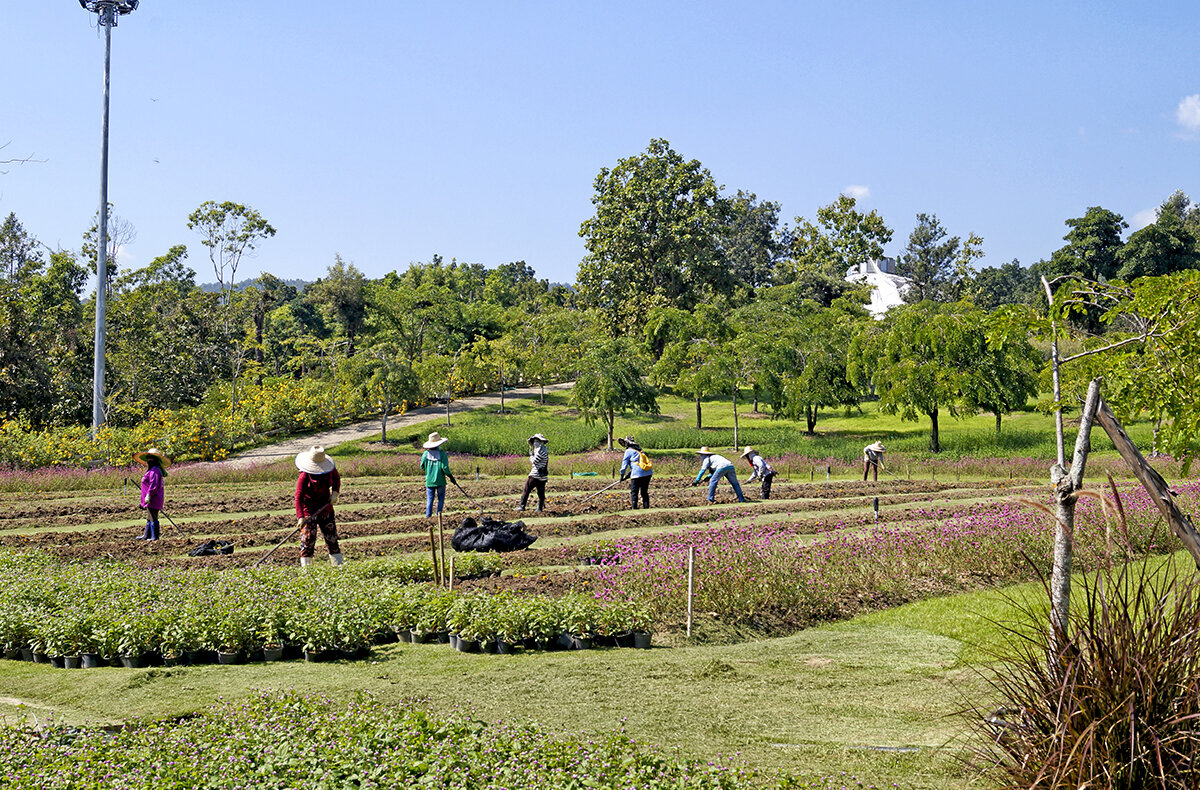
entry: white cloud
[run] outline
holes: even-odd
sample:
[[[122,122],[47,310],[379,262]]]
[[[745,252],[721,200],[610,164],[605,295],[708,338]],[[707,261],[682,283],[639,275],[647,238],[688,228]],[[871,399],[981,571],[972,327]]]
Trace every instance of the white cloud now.
[[[842,190],[842,193],[857,200],[866,200],[870,198],[871,194],[870,187],[863,185],[849,185]]]
[[[1152,224],[1156,221],[1158,213],[1158,208],[1154,207],[1141,210],[1135,213],[1129,221],[1131,231],[1135,232]]]
[[[1176,110],[1176,120],[1186,133],[1193,134],[1200,132],[1200,93],[1182,98]]]

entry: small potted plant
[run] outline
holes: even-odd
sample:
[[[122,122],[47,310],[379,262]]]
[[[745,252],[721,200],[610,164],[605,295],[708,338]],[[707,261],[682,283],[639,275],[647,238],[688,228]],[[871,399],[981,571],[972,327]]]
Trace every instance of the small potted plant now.
[[[648,609],[639,605],[631,605],[630,611],[634,642],[634,647],[640,649],[649,649],[651,645],[651,631],[653,619]]]

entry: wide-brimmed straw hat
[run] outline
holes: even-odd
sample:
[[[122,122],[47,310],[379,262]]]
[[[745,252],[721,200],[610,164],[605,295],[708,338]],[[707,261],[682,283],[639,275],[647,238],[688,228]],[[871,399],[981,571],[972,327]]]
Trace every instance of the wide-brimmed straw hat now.
[[[695,454],[704,455],[713,455],[714,453],[705,446],[699,449]]]
[[[449,439],[445,437],[441,437],[439,433],[435,431],[429,434],[428,440],[421,446],[425,449],[433,449],[438,447]]]
[[[741,457],[746,457],[756,452],[751,446],[746,446],[744,450],[741,455]]]
[[[879,441],[876,441],[870,445],[868,445],[867,449],[877,452],[884,452],[885,450],[883,443]]]
[[[626,448],[633,447],[641,449],[633,436],[629,435],[630,436],[622,437],[617,439],[618,444]]]
[[[321,474],[330,472],[336,467],[333,460],[327,456],[323,446],[311,446],[309,450],[303,451],[296,456],[295,462],[297,469],[310,474]]]
[[[529,443],[533,443],[536,440],[544,443],[548,443],[548,439],[540,433],[536,433],[527,440]]]
[[[149,466],[147,459],[149,457],[154,457],[158,459],[162,467],[165,468],[171,464],[171,460],[161,451],[153,447],[145,451],[137,453],[133,456],[135,461],[144,465]]]

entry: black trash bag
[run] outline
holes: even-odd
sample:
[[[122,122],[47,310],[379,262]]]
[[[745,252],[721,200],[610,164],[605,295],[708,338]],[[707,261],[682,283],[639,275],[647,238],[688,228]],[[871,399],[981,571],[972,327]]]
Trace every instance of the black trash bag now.
[[[502,522],[485,516],[477,523],[471,516],[464,519],[451,538],[451,544],[455,551],[463,552],[470,551],[485,552],[490,551],[507,552],[525,549],[535,541],[537,537],[527,534],[524,521]]]
[[[209,540],[199,545],[189,552],[189,556],[197,557],[202,556],[231,555],[234,549],[233,543],[229,541],[219,541]]]

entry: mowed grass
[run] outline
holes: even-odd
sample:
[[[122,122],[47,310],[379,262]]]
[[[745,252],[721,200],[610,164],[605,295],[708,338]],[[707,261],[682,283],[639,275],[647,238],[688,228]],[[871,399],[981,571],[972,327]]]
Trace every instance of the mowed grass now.
[[[595,735],[623,727],[634,738],[703,758],[739,759],[759,768],[809,776],[850,772],[875,785],[911,788],[962,788],[969,780],[955,760],[963,725],[953,715],[984,691],[972,665],[981,654],[976,647],[999,638],[991,621],[1002,620],[1008,605],[1004,593],[994,592],[959,596],[900,608],[778,639],[723,646],[688,646],[647,651],[613,650],[507,656],[463,655],[437,645],[390,645],[365,662],[64,671],[27,663],[0,661],[0,685],[8,696],[61,710],[68,719],[107,722],[134,717],[162,718],[183,715],[221,699],[239,699],[258,689],[287,688],[326,693],[348,700],[362,688],[390,700],[428,698],[436,708],[466,707],[483,720],[529,718],[571,732]],[[46,709],[30,710],[44,720]]]
[[[739,398],[739,429],[735,447],[731,399],[702,399],[702,429],[695,428],[695,402],[668,394],[659,396],[660,415],[617,414],[614,436],[634,435],[644,447],[663,453],[685,455],[702,446],[731,451],[750,444],[769,456],[795,454],[815,459],[828,458],[856,463],[864,445],[879,438],[888,446],[889,453],[917,459],[942,458],[950,461],[964,457],[987,458],[1036,457],[1052,463],[1056,453],[1052,416],[1028,408],[1003,417],[1001,433],[996,434],[994,414],[985,413],[956,418],[944,412],[939,420],[941,453],[929,453],[930,421],[924,417],[914,422],[880,412],[876,402],[866,402],[853,409],[821,410],[814,435],[806,435],[803,422],[773,418],[766,406],[754,414],[748,390]],[[527,452],[526,438],[538,431],[548,436],[553,456],[601,448],[606,440],[603,422],[590,425],[570,407],[569,393],[550,393],[544,405],[532,400],[511,401],[502,417],[493,409],[452,416],[449,428],[442,416],[399,431],[389,431],[389,438],[406,444],[435,430],[451,439],[449,446],[454,452],[483,455],[521,455]],[[1151,429],[1149,421],[1139,419],[1125,426],[1136,444],[1149,448]],[[1104,431],[1093,430],[1092,451],[1101,458],[1116,453]],[[363,453],[362,443],[379,440],[377,436],[341,446],[335,454],[348,457]],[[1068,417],[1068,447],[1074,439]]]

